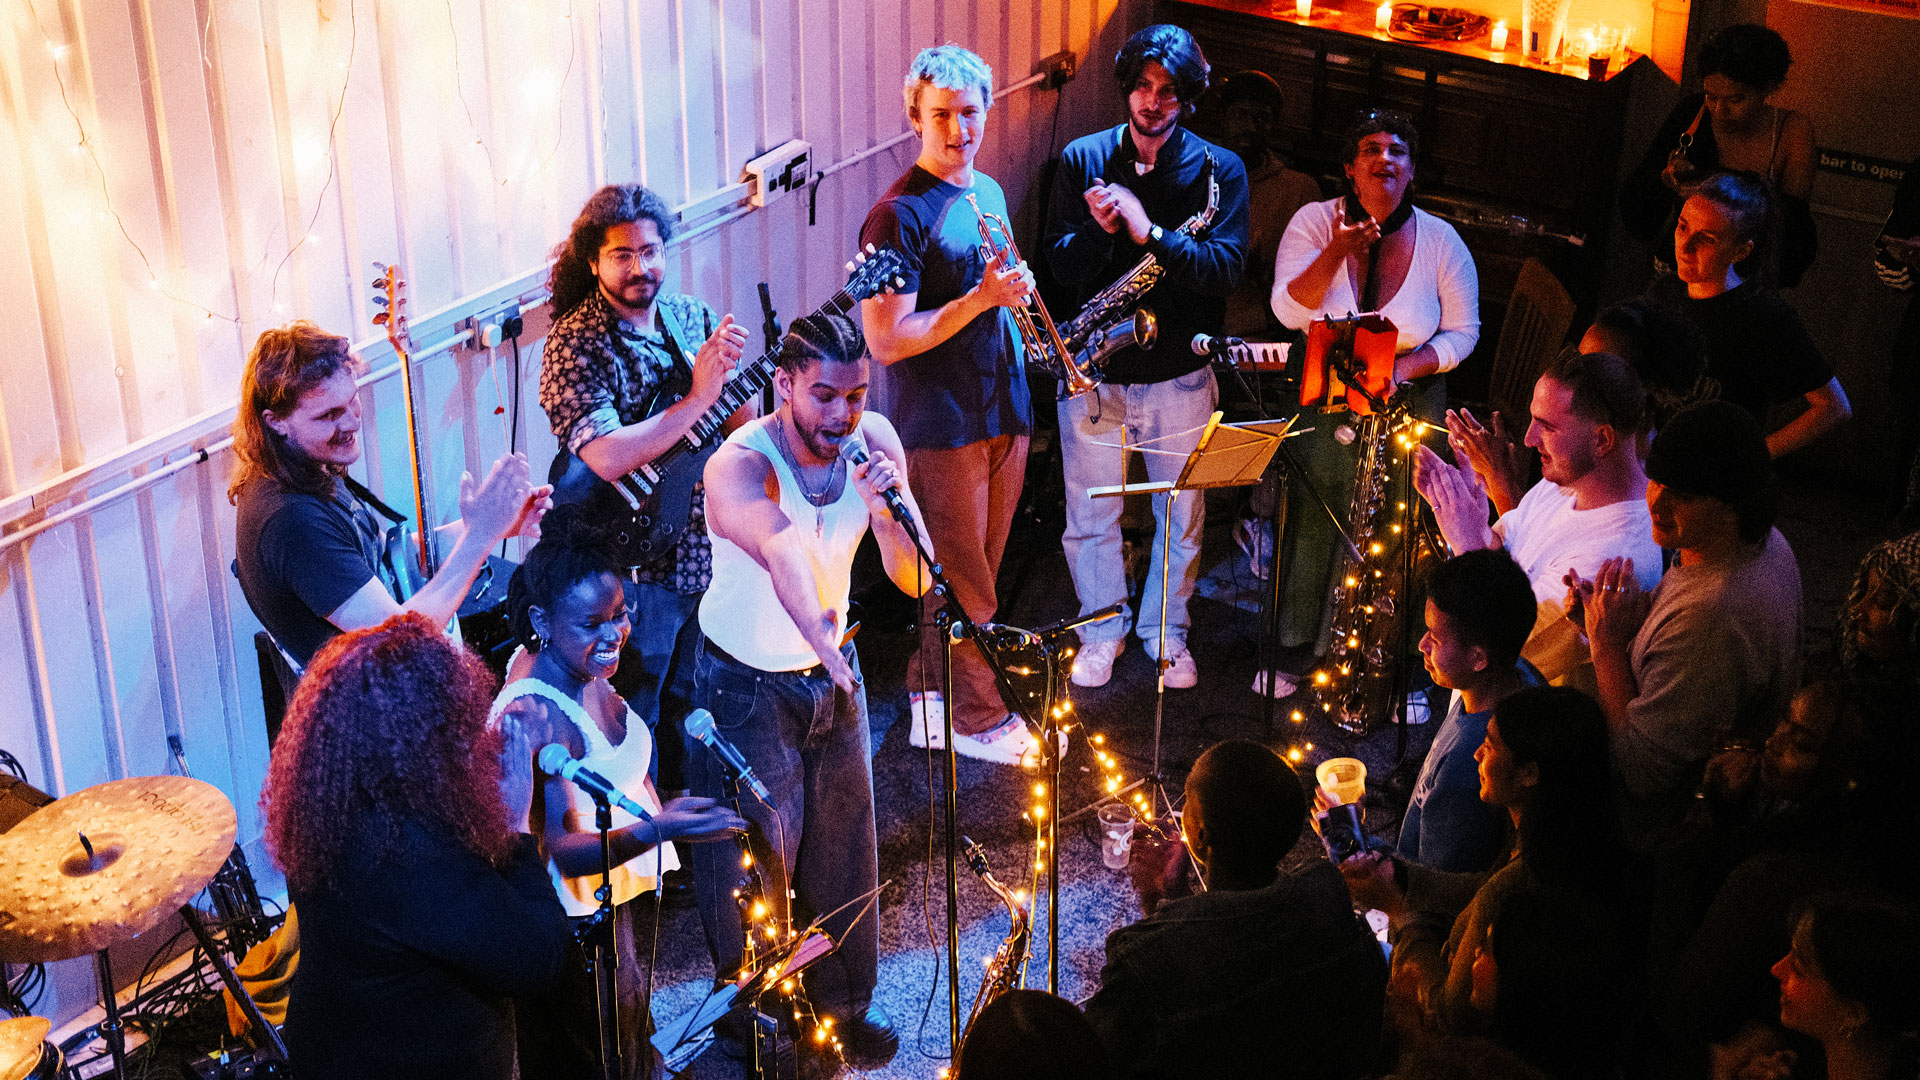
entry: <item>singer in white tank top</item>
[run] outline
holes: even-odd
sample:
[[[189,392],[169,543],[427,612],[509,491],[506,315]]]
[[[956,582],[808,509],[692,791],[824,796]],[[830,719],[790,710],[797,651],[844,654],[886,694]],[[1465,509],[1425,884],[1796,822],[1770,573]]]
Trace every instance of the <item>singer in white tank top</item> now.
[[[774,383],[783,401],[776,413],[741,427],[716,452],[704,472],[715,572],[699,612],[703,638],[696,662],[696,698],[714,717],[714,733],[731,744],[769,790],[768,799],[739,798],[774,920],[803,928],[811,918],[837,912],[824,926],[840,945],[833,960],[808,972],[814,1008],[835,1017],[843,1038],[869,1066],[892,1052],[870,1053],[891,1040],[869,1011],[877,972],[877,911],[858,919],[863,897],[877,886],[877,857],[865,691],[847,624],[848,582],[854,551],[871,528],[891,580],[913,596],[932,584],[907,531],[889,512],[889,491],[916,522],[921,514],[907,486],[900,439],[886,418],[864,411],[870,367],[858,329],[843,315],[798,318],[782,347]],[[690,852],[701,915],[717,972],[725,975],[740,965],[742,936],[732,896],[743,872],[734,854],[709,844]],[[689,748],[688,780],[695,795],[723,796],[727,772],[720,755],[697,743]],[[870,456],[864,465],[853,460],[856,443]]]

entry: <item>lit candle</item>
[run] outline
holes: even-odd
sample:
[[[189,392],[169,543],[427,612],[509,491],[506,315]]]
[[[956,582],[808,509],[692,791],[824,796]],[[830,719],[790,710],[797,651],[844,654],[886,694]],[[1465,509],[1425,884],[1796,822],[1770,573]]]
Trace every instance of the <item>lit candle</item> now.
[[[1392,7],[1391,0],[1380,4],[1376,11],[1376,29],[1385,30],[1389,28],[1392,15]]]
[[[1296,13],[1299,18],[1304,19],[1310,18],[1312,13],[1312,0],[1295,0]]]
[[[1508,27],[1504,21],[1497,21],[1492,28],[1490,42],[1491,51],[1501,52],[1506,50],[1508,42]]]

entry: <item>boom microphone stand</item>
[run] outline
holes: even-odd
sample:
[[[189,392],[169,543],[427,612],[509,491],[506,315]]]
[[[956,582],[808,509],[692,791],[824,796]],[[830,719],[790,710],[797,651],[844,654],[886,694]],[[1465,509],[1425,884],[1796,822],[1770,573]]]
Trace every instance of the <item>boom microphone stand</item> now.
[[[957,1054],[961,1038],[961,1010],[959,997],[958,922],[959,843],[957,821],[957,755],[953,725],[953,645],[963,640],[972,641],[992,673],[1004,701],[1016,706],[1023,702],[999,660],[1003,646],[1030,644],[1042,640],[1035,632],[1012,627],[982,625],[971,620],[963,608],[896,489],[888,489],[890,514],[906,531],[920,560],[930,569],[934,593],[944,601],[934,617],[943,637],[943,726],[947,760],[944,811],[947,893],[947,958],[951,1048]],[[1024,721],[1039,728],[1043,768],[1049,777],[1049,856],[1057,849],[1057,808],[1060,753],[1051,699],[1056,654],[1050,645],[1042,645],[1048,664],[1048,691],[1037,723],[1026,708],[1017,709]],[[1056,860],[1049,881],[1050,987],[1057,986],[1058,880]],[[1069,627],[1118,614],[1117,606],[1064,625]],[[863,451],[853,458],[855,465],[866,458]]]

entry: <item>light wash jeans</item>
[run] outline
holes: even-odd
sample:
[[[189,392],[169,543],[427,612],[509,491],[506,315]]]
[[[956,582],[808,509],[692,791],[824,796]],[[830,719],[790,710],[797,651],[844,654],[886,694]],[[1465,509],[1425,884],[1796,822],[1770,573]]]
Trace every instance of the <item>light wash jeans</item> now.
[[[1152,481],[1176,480],[1219,398],[1212,369],[1204,368],[1172,380],[1151,384],[1105,385],[1058,404],[1066,494],[1066,526],[1062,543],[1083,614],[1128,599],[1120,523],[1123,499],[1116,497],[1089,498],[1087,488],[1120,484],[1127,463],[1120,445],[1123,427],[1128,447],[1144,443],[1157,452],[1145,452],[1146,469]],[[1166,643],[1169,654],[1184,646],[1189,626],[1188,603],[1196,584],[1204,511],[1204,491],[1189,491],[1175,498],[1167,562]],[[1161,621],[1162,531],[1168,530],[1166,495],[1153,496],[1157,532],[1152,544],[1150,565],[1137,619],[1119,617],[1080,628],[1084,642],[1123,638],[1132,622],[1151,655],[1157,652]]]

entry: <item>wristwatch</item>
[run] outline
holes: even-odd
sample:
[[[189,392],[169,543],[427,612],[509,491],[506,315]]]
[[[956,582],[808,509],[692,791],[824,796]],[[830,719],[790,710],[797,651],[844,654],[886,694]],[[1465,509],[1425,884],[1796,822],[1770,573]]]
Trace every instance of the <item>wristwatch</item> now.
[[[1148,236],[1149,241],[1153,243],[1159,243],[1163,241],[1164,231],[1158,224],[1152,224],[1149,229]]]

